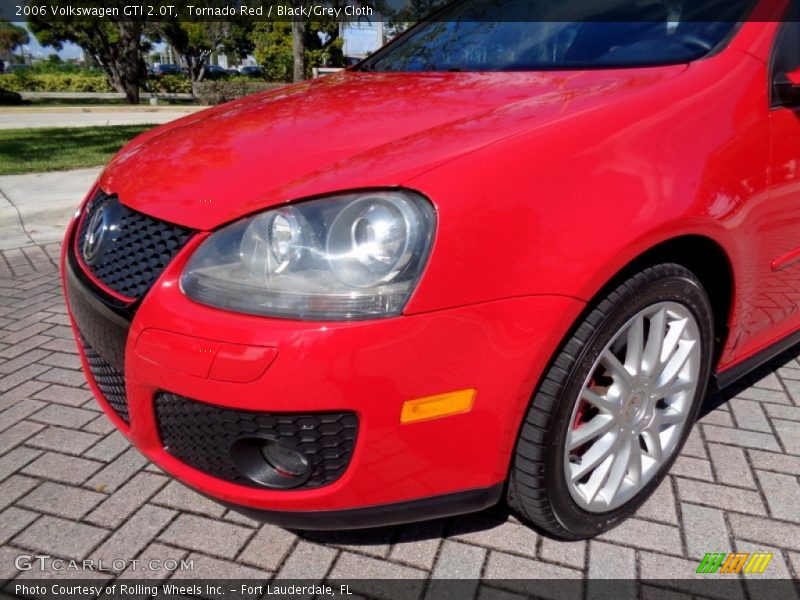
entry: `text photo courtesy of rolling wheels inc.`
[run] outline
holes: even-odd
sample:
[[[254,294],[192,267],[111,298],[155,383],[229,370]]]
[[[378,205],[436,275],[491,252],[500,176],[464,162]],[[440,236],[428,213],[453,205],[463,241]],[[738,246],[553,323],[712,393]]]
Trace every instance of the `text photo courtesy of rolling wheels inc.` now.
[[[656,599],[780,600],[800,597],[800,35],[800,6],[796,0],[508,0],[299,2],[34,0],[0,0],[0,596],[18,598],[372,598],[385,600]]]

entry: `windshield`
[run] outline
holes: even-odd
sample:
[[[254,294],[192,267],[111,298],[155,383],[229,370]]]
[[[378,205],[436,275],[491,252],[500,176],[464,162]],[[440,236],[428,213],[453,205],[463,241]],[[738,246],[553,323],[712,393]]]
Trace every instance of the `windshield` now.
[[[358,68],[369,71],[485,71],[540,70],[664,65],[688,62],[706,55],[722,42],[738,20],[743,19],[751,2],[747,0],[644,0],[621,2],[617,0],[465,0],[454,3],[436,16],[436,21],[421,23],[407,34],[363,62]]]

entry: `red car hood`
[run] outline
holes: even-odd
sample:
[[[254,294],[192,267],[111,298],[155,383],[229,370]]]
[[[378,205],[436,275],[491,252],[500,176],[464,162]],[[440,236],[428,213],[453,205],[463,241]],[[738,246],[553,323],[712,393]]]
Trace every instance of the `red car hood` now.
[[[575,113],[598,108],[624,95],[643,93],[686,67],[578,72],[386,74],[350,72],[276,90],[203,111],[143,134],[118,153],[100,178],[102,189],[118,194],[123,204],[156,217],[198,229],[209,229],[264,208],[300,198],[353,188],[400,185],[421,173],[502,138],[552,123]]]

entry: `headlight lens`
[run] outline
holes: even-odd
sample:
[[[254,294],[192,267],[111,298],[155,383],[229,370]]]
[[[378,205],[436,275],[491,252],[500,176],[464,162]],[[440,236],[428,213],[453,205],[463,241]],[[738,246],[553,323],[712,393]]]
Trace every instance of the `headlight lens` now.
[[[275,209],[239,221],[213,234],[197,248],[181,276],[181,288],[188,297],[205,304],[243,313],[294,318],[344,320],[397,315],[402,311],[419,278],[430,250],[435,222],[434,209],[427,200],[414,192],[390,190],[339,195]]]

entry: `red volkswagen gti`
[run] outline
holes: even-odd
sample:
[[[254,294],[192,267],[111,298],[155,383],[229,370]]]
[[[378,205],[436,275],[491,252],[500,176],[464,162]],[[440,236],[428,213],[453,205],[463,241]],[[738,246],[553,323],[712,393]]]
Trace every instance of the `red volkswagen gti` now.
[[[800,339],[800,25],[782,16],[789,3],[726,1],[726,15],[709,15],[697,0],[644,0],[629,14],[581,13],[590,2],[564,1],[580,18],[570,21],[516,19],[527,0],[457,2],[348,71],[221,105],[149,131],[125,147],[107,167],[68,228],[62,261],[64,285],[75,334],[90,386],[113,423],[155,464],[202,493],[283,526],[315,529],[368,527],[466,513],[506,500],[528,524],[563,539],[587,538],[619,524],[647,499],[666,474],[689,434],[710,383],[722,388]],[[488,4],[497,22],[482,22]]]

